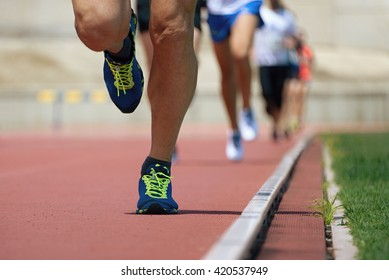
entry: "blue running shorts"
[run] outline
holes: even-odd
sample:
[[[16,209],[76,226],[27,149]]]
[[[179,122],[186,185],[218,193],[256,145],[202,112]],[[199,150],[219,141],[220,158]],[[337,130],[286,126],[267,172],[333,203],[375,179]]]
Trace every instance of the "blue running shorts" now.
[[[239,15],[244,14],[252,14],[257,16],[259,20],[258,26],[262,26],[263,22],[260,16],[259,10],[262,3],[262,0],[260,1],[253,1],[248,3],[241,7],[241,9],[234,14],[222,15],[213,14],[209,13],[207,22],[208,22],[210,28],[212,40],[215,42],[220,42],[228,38],[231,32],[232,27]]]

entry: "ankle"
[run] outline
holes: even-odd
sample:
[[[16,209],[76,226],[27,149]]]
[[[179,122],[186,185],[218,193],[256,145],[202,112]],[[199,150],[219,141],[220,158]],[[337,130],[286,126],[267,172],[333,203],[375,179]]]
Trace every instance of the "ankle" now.
[[[165,175],[170,175],[171,166],[171,162],[160,160],[148,156],[145,160],[142,166],[141,171],[141,175],[147,174],[148,172],[148,168],[152,165],[156,165],[158,164],[162,166],[167,168],[167,170],[166,170],[168,174]],[[163,170],[162,171],[163,173]]]
[[[126,62],[131,60],[133,43],[129,37],[128,36],[124,39],[122,47],[119,51],[115,53],[110,51],[106,51],[109,57],[110,58],[115,61],[118,62]]]

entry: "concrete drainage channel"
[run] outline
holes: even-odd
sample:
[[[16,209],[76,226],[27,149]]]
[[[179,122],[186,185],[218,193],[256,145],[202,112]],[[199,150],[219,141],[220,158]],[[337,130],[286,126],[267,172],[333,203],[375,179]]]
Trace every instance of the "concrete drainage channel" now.
[[[313,136],[305,136],[296,144],[294,148],[285,155],[273,174],[264,184],[250,201],[240,216],[222,236],[219,240],[203,258],[207,260],[246,260],[255,259],[260,250],[260,248],[264,241],[273,216],[288,185],[289,180],[293,172],[295,164],[303,151],[308,145]]]

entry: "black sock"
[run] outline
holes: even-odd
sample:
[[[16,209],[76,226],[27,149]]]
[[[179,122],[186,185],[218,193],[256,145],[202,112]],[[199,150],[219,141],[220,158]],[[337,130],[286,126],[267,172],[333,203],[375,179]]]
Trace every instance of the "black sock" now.
[[[151,157],[147,157],[144,162],[141,169],[141,175],[147,174],[148,168],[150,165],[154,165],[159,164],[168,169],[168,174],[165,175],[170,175],[171,166],[171,162],[160,160]],[[160,169],[162,170],[157,170],[165,173],[166,173],[166,170],[163,168]]]
[[[126,62],[130,61],[132,54],[133,56],[131,49],[133,47],[132,45],[133,43],[129,37],[127,36],[123,42],[123,46],[121,50],[117,53],[112,53],[108,51],[109,57],[118,62]]]

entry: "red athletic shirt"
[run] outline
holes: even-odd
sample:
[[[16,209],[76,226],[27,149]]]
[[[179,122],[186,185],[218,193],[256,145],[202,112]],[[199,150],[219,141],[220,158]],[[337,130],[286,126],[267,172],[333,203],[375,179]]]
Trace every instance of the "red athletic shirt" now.
[[[299,74],[299,78],[304,81],[310,81],[312,76],[311,69],[311,64],[313,57],[313,53],[311,49],[307,45],[303,45],[300,51],[300,61]]]

